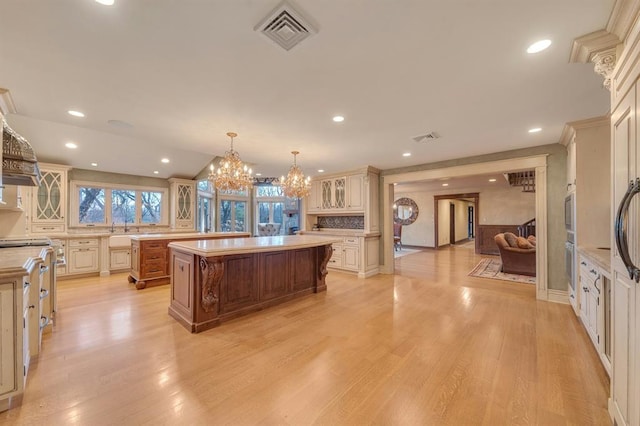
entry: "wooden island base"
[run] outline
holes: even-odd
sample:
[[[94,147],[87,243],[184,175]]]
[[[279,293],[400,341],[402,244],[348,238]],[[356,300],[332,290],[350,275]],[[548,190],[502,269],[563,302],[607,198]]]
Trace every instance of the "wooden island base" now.
[[[327,274],[327,265],[332,253],[331,244],[310,247],[282,249],[276,247],[273,251],[215,256],[203,256],[171,246],[171,303],[167,312],[188,330],[197,333],[217,326],[222,322],[303,296],[326,290],[325,278]]]

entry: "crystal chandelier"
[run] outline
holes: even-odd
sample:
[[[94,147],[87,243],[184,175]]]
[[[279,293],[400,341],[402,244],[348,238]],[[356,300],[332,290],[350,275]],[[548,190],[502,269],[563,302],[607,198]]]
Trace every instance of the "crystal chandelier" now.
[[[281,186],[286,196],[290,198],[301,198],[305,197],[309,194],[310,186],[310,177],[305,177],[301,169],[296,163],[296,156],[300,153],[297,151],[290,152],[294,155],[294,161],[286,177],[282,176],[280,180]]]
[[[214,185],[217,190],[230,191],[239,191],[252,188],[252,170],[245,165],[241,160],[238,152],[233,149],[233,138],[237,137],[237,134],[233,132],[226,133],[231,139],[231,145],[230,150],[225,152],[224,158],[219,162],[217,170],[213,170],[215,165],[211,164],[208,179]]]

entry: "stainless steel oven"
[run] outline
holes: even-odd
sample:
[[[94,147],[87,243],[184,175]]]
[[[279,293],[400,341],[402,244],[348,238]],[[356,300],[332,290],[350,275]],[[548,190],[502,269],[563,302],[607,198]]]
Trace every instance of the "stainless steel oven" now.
[[[574,222],[575,205],[574,194],[570,194],[565,198],[564,213],[565,229],[568,231],[573,232],[575,231],[574,226],[575,220]]]

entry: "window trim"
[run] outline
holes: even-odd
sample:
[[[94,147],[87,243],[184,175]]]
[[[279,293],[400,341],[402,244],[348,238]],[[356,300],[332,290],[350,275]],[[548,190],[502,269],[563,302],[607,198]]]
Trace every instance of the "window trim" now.
[[[126,226],[144,227],[169,226],[169,189],[164,187],[144,186],[137,185],[117,184],[89,181],[79,181],[73,180],[70,183],[69,209],[70,207],[69,222],[69,228],[108,228],[112,226],[112,214],[111,210],[112,198],[112,190],[132,190],[136,192],[136,202],[135,222],[130,224],[128,222]],[[82,224],[79,220],[79,187],[89,187],[103,189],[105,192],[105,223]],[[161,219],[160,223],[144,223],[141,221],[142,217],[142,211],[141,192],[158,192],[162,194]],[[117,226],[122,226],[122,224],[117,224]]]

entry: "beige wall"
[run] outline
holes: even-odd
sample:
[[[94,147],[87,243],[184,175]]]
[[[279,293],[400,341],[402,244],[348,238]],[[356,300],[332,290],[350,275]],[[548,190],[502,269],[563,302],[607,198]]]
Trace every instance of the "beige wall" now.
[[[480,217],[479,224],[521,224],[535,217],[535,193],[523,193],[520,187],[481,188],[469,187],[458,190],[456,188],[456,193],[479,193]],[[425,191],[395,192],[395,199],[405,197],[413,199],[419,207],[419,217],[413,224],[403,227],[403,244],[426,247],[435,247],[434,240],[435,219],[434,214],[434,196],[448,195],[452,190],[442,190],[438,191]],[[455,200],[443,199],[438,214],[439,221],[438,246],[449,244],[449,204],[453,202],[456,206],[456,241],[467,238],[468,205],[472,204],[462,200]]]

